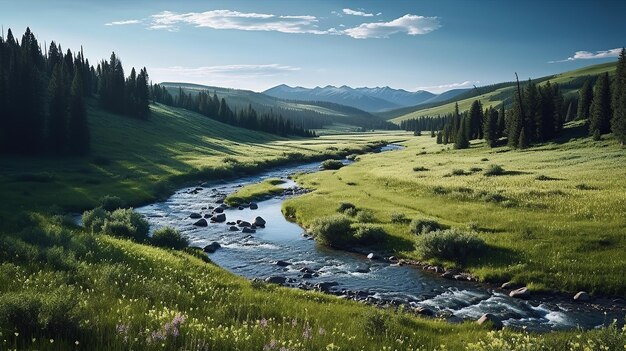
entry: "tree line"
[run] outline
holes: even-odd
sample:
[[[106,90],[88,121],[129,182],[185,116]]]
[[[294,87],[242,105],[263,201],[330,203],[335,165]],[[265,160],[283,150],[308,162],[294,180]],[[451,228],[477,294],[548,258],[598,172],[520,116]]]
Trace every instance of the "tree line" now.
[[[565,122],[577,119],[587,120],[590,135],[596,140],[600,140],[602,135],[611,132],[622,145],[626,145],[626,52],[622,48],[613,80],[607,72],[597,77],[588,77],[578,92],[578,99],[565,100],[559,85],[547,81],[539,86],[536,81],[529,80],[523,87],[518,81],[509,109],[505,109],[504,103],[497,108],[489,107],[484,109],[480,100],[475,100],[468,111],[460,113],[457,102],[454,112],[444,116],[424,117],[402,121],[400,127],[408,131],[413,131],[417,134],[424,130],[431,130],[431,135],[436,136],[438,144],[453,144],[456,149],[468,148],[472,139],[483,139],[492,147],[498,146],[505,141],[511,148],[525,148],[533,144],[548,141],[558,136]]]
[[[283,136],[293,135],[295,136],[314,137],[315,133],[302,127],[285,118],[280,114],[276,114],[271,110],[266,113],[259,113],[250,105],[246,108],[234,110],[229,106],[224,98],[219,98],[215,92],[211,95],[208,91],[202,91],[195,93],[186,93],[182,87],[179,87],[178,94],[174,97],[170,94],[166,88],[154,83],[151,87],[152,99],[156,102],[193,111],[226,124],[248,129],[266,132]]]

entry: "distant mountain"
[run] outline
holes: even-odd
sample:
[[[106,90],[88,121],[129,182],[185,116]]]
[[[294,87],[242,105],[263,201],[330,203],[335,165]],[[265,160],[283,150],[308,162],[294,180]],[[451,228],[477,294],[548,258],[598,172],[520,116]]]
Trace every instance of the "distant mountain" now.
[[[344,85],[340,87],[330,86],[310,88],[297,87],[293,87],[283,84],[264,91],[264,94],[278,98],[289,100],[310,101],[326,101],[353,107],[370,112],[375,112],[417,105],[427,100],[436,96],[436,95],[426,91],[411,92],[400,89],[393,89],[389,87],[363,88],[352,88]]]
[[[467,88],[469,89],[455,89],[444,92],[429,99],[419,104],[428,104],[441,102],[453,99],[459,95],[471,90],[471,88]]]

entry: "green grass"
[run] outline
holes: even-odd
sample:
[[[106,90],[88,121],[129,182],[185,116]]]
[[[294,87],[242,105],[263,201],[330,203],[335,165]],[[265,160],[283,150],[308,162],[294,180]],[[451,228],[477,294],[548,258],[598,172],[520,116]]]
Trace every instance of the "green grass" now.
[[[485,281],[502,282],[510,280],[528,285],[534,289],[553,289],[570,292],[581,290],[626,296],[625,261],[626,195],[626,152],[610,137],[596,143],[585,136],[584,126],[571,124],[564,130],[562,139],[520,151],[509,150],[507,146],[490,149],[481,142],[474,142],[468,150],[452,150],[451,145],[437,145],[431,137],[411,137],[404,150],[378,154],[361,155],[356,163],[337,171],[300,175],[296,181],[314,192],[286,201],[284,211],[295,215],[298,222],[308,227],[315,218],[331,215],[341,202],[348,201],[373,212],[376,223],[383,226],[390,235],[380,249],[394,250],[403,257],[422,259],[415,246],[417,237],[409,232],[408,224],[391,220],[402,213],[409,219],[431,218],[446,226],[477,229],[488,245],[486,253],[465,263],[465,267]],[[504,171],[490,177],[483,172],[468,172],[462,176],[448,176],[456,169],[487,169],[493,164],[501,166]],[[449,266],[456,263],[442,260],[430,259]],[[414,167],[423,167],[424,171],[414,172]]]
[[[236,191],[225,198],[224,202],[229,205],[234,206],[255,201],[259,201],[280,193],[284,191],[284,189],[278,185],[285,184],[284,180],[276,178],[270,178],[258,183],[245,186]]]
[[[78,211],[93,207],[102,196],[109,195],[119,196],[129,204],[135,205],[149,202],[169,193],[177,186],[192,180],[211,180],[242,175],[284,163],[326,158],[366,150],[379,140],[398,140],[398,133],[374,133],[363,135],[338,135],[307,139],[288,139],[223,124],[189,111],[158,105],[151,105],[152,116],[145,122],[105,112],[97,108],[93,101],[88,107],[92,144],[92,156],[84,158],[55,157],[51,156],[33,157],[3,156],[0,160],[0,190],[3,200],[0,204],[0,214],[13,214],[23,210],[45,209],[54,204],[68,210]]]
[[[450,114],[454,112],[455,103],[458,103],[460,112],[469,110],[471,105],[475,100],[479,100],[484,107],[496,107],[501,105],[503,100],[511,96],[516,88],[512,85],[484,94],[474,97],[441,104],[437,106],[426,108],[421,108],[417,107],[414,111],[394,116],[392,112],[385,113],[391,118],[391,122],[399,123],[404,120],[417,118],[424,116],[433,116]],[[590,66],[558,74],[549,81],[552,83],[567,84],[586,76],[595,76],[607,72],[614,74],[616,65],[614,61],[613,62]],[[578,89],[563,89],[564,94],[572,94]],[[527,78],[520,77],[522,85]]]

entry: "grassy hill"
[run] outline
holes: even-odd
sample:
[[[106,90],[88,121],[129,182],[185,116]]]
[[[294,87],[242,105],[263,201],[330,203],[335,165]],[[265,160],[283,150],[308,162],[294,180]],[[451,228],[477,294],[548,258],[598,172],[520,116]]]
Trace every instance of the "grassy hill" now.
[[[92,157],[81,158],[45,156],[35,157],[3,156],[0,160],[0,192],[5,200],[0,203],[0,212],[17,212],[24,210],[40,209],[55,204],[68,209],[80,210],[92,206],[103,195],[114,194],[134,203],[144,203],[170,191],[171,182],[178,183],[188,178],[211,179],[236,175],[277,164],[313,157],[319,157],[364,148],[371,142],[382,139],[394,139],[393,135],[372,133],[358,136],[331,136],[312,139],[288,139],[269,134],[233,127],[189,111],[160,105],[151,105],[151,118],[147,122],[109,113],[98,108],[96,102],[90,102],[88,109],[92,143]]]
[[[250,105],[259,112],[264,113],[272,111],[298,122],[311,118],[321,121],[326,129],[334,129],[335,124],[369,128],[382,123],[381,119],[367,112],[351,107],[329,102],[301,101],[279,99],[268,95],[247,90],[232,89],[186,83],[179,83],[165,82],[160,84],[168,89],[171,95],[176,97],[181,87],[186,93],[204,91],[209,91],[212,95],[215,91],[219,98],[225,98],[228,104],[235,109],[244,109]]]
[[[432,116],[443,115],[454,112],[455,103],[458,103],[460,112],[465,111],[469,109],[473,101],[478,100],[486,107],[490,106],[495,107],[500,106],[504,100],[507,105],[516,89],[514,82],[506,82],[495,85],[496,89],[491,89],[489,86],[485,87],[479,87],[478,91],[474,90],[461,94],[450,100],[435,104],[427,104],[411,108],[405,108],[387,112],[383,114],[379,114],[380,118],[385,118],[395,123],[398,123],[403,120],[416,118],[423,116]],[[617,64],[613,62],[585,67],[575,70],[569,71],[552,76],[543,77],[534,80],[541,83],[547,81],[560,84],[563,92],[566,97],[576,93],[587,78],[601,74],[605,72],[614,73]]]

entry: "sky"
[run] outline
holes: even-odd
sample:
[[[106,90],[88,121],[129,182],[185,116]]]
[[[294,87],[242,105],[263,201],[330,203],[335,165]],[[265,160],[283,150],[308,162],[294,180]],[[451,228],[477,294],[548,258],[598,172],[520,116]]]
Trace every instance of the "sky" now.
[[[44,0],[12,1],[0,0],[0,23],[6,31],[10,27],[18,39],[29,26],[40,42],[50,43],[53,39],[65,49],[78,50],[82,44],[86,56],[93,63],[110,56],[113,50],[120,57],[127,72],[132,67],[147,67],[152,82],[176,81],[261,91],[279,84],[309,87],[330,85],[360,87],[388,86],[412,91],[425,90],[437,93],[456,88],[466,88],[513,80],[516,71],[522,79],[539,77],[616,59],[619,49],[626,45],[626,0],[560,1],[435,0],[303,1],[296,0],[230,1],[140,0],[136,1]]]

